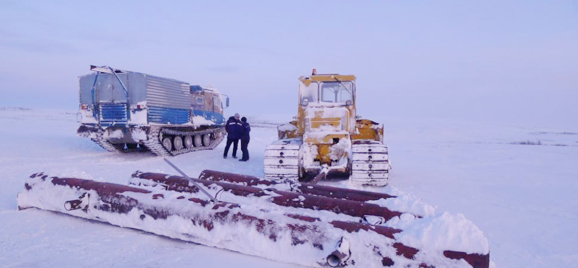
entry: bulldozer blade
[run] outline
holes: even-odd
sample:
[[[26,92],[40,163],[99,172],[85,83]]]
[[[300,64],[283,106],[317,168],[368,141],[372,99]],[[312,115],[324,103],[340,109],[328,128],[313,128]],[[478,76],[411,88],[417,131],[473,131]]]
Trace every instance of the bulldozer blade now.
[[[155,234],[284,262],[316,267],[329,266],[369,267],[388,266],[421,267],[467,267],[467,263],[476,268],[486,268],[489,264],[489,253],[484,255],[448,250],[443,251],[423,249],[409,246],[395,238],[404,231],[384,226],[376,226],[327,218],[323,212],[314,213],[301,210],[304,214],[288,214],[285,210],[269,209],[252,204],[241,204],[221,201],[216,203],[202,193],[180,192],[136,187],[72,178],[59,178],[40,173],[31,175],[25,184],[25,188],[18,196],[19,209],[36,208],[58,212],[74,216],[108,223],[119,226],[141,230]],[[72,208],[71,203],[77,204]]]

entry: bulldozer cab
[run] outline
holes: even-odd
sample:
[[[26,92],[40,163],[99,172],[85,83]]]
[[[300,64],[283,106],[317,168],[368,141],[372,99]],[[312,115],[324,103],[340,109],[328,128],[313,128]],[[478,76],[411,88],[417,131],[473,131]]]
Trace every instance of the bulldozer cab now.
[[[338,82],[313,82],[308,86],[302,87],[301,91],[302,95],[301,102],[305,101],[309,104],[319,103],[320,104],[347,105],[353,105],[353,95],[354,85],[352,81]]]
[[[351,75],[346,76],[344,75],[315,75],[313,76],[300,78],[300,85],[299,96],[301,105],[305,106],[310,103],[313,105],[336,105],[349,106],[354,104],[355,88],[355,77]]]
[[[299,91],[299,109],[297,121],[298,133],[300,136],[310,131],[323,130],[352,134],[355,129],[355,77],[351,75],[323,74],[319,75],[315,74],[308,77],[301,77]]]

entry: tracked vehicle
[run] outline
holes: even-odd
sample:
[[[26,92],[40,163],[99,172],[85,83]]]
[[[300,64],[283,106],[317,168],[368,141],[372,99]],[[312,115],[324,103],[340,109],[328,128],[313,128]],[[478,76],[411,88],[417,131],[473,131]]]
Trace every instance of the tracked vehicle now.
[[[223,139],[225,134],[223,111],[228,105],[228,97],[213,89],[199,86],[176,80],[135,72],[116,69],[106,66],[91,66],[90,68],[94,73],[79,77],[80,99],[80,126],[77,131],[79,136],[87,137],[108,151],[116,152],[151,151],[155,154],[164,156],[175,155],[200,150],[214,149]]]
[[[299,78],[298,113],[291,122],[278,127],[278,134],[279,140],[266,147],[264,163],[265,176],[269,179],[285,179],[315,182],[321,179],[347,178],[355,184],[378,186],[386,186],[389,175],[390,165],[387,146],[383,142],[383,125],[367,119],[362,119],[357,115],[355,75],[317,74],[314,69],[312,76],[303,76]]]

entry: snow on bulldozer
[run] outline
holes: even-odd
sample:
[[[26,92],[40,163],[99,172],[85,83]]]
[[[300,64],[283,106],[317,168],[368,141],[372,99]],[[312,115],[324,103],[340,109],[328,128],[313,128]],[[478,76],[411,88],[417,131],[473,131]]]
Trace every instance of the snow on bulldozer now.
[[[354,184],[360,185],[383,186],[387,184],[391,167],[388,156],[388,149],[383,140],[383,125],[367,119],[362,119],[357,115],[356,98],[356,78],[352,75],[326,74],[316,74],[315,68],[311,76],[300,77],[298,97],[299,98],[298,113],[294,120],[278,127],[278,135],[279,139],[266,147],[264,163],[265,177],[269,179],[289,179],[315,183],[322,179],[347,178]]]
[[[455,216],[448,213],[435,213],[432,208],[403,196],[288,181],[272,181],[250,176],[206,170],[196,180],[189,177],[165,159],[182,176],[136,171],[128,181],[129,185],[92,181],[79,178],[57,177],[42,173],[33,174],[27,180],[18,198],[18,209],[38,208],[143,231],[180,240],[192,242],[283,262],[315,267],[463,267],[488,268],[490,263],[488,240],[475,225],[460,215]]]

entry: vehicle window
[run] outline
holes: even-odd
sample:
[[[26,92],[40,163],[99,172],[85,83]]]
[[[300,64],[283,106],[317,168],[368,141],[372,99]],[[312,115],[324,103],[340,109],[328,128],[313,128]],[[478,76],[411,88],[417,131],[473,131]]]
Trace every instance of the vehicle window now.
[[[216,112],[220,112],[223,109],[220,96],[216,95],[213,95],[213,102],[214,108],[212,109]]]
[[[348,100],[352,100],[352,88],[353,86],[351,82],[334,82],[325,82],[321,84],[321,102],[338,103],[344,103],[348,101]]]

